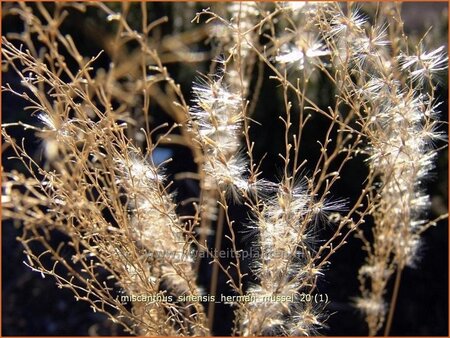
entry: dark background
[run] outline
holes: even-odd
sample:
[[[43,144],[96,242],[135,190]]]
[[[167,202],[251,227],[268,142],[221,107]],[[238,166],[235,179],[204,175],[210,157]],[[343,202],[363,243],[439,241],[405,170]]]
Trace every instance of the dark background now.
[[[42,279],[39,274],[28,269],[22,262],[25,258],[21,246],[15,239],[20,233],[20,229],[10,221],[4,221],[2,228],[2,335],[124,335],[121,329],[110,322],[101,314],[94,313],[86,303],[76,302],[70,290],[59,290],[51,278]],[[448,233],[447,222],[443,222],[423,235],[422,258],[416,269],[406,269],[403,275],[391,335],[448,335]],[[364,259],[358,239],[351,238],[348,243],[333,256],[331,265],[318,285],[318,292],[328,294],[330,302],[327,310],[331,315],[327,322],[328,328],[320,332],[325,335],[367,335],[363,317],[350,304],[351,298],[358,295],[357,272]],[[264,82],[255,117],[263,126],[255,127],[251,137],[257,142],[256,157],[267,154],[263,171],[266,178],[274,180],[278,174],[272,163],[279,163],[277,155],[282,146],[282,126],[272,122],[279,113],[280,101],[274,94],[273,83],[267,79],[270,72],[266,69]],[[108,33],[106,23],[103,27],[97,13],[88,11],[87,15],[74,12],[66,21],[61,30],[72,35],[83,55],[96,55],[100,49],[96,36],[92,34],[92,27],[103,33]],[[447,3],[406,3],[403,10],[407,33],[414,34],[421,32],[431,24],[435,26],[440,21],[446,21]],[[437,166],[428,188],[433,203],[430,219],[447,207],[447,167],[448,159],[446,151],[441,151]],[[342,178],[335,190],[336,196],[355,196],[367,174],[367,170],[363,162],[353,161],[342,174]],[[30,121],[29,114],[23,111],[24,103],[13,95],[2,93],[2,122]],[[317,149],[316,139],[325,132],[325,122],[316,116],[305,133],[304,156],[313,162]],[[196,169],[187,150],[180,147],[172,147],[173,161],[167,169],[171,174]],[[217,305],[214,335],[228,335],[233,312],[227,305]],[[188,99],[190,95],[190,87],[194,74],[191,68],[175,64],[168,68],[175,79],[181,79],[181,85]],[[2,22],[3,34],[22,31],[22,23],[15,17],[3,17]],[[150,18],[173,13],[173,6],[166,3],[149,4],[152,10]],[[180,199],[198,192],[196,186],[190,182],[179,183],[175,184]],[[319,102],[325,108],[328,104],[331,90],[325,82],[318,87]],[[441,107],[443,112],[442,120],[447,120],[447,76],[440,86],[440,96],[444,103]],[[198,282],[207,288],[211,271],[207,261],[205,261]],[[2,85],[9,83],[17,88],[21,88],[17,78],[12,72],[3,72]],[[19,169],[17,162],[9,161],[6,151],[2,157],[4,170]],[[231,206],[233,218],[245,220],[245,210],[237,206]],[[31,144],[39,145],[33,134],[16,131],[15,137],[27,137]],[[231,294],[225,284],[225,276],[221,275],[218,293]],[[96,63],[97,67],[108,68],[108,60],[105,56]],[[154,124],[162,123],[168,118],[156,112]],[[196,69],[206,73],[209,65],[200,63]],[[445,25],[441,44],[447,41],[447,26]],[[250,247],[248,241],[243,240],[238,243],[244,249]],[[331,229],[324,229],[320,235],[323,239]],[[191,5],[190,9],[193,18],[195,11]],[[211,246],[215,239],[210,238]],[[207,7],[197,4],[198,8]]]

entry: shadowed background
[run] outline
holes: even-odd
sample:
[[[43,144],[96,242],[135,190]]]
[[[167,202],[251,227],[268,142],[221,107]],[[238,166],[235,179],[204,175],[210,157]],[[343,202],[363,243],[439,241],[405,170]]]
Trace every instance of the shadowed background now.
[[[4,221],[2,228],[2,335],[120,335],[124,333],[101,314],[93,313],[86,303],[76,302],[70,291],[57,289],[52,278],[42,279],[38,273],[33,272],[22,263],[25,258],[21,246],[15,239],[21,232],[11,221]],[[404,271],[391,335],[448,335],[448,231],[446,222],[441,222],[438,226],[427,231],[423,237],[422,258],[416,270],[408,268]],[[327,309],[330,317],[326,324],[330,327],[320,332],[325,335],[365,335],[367,331],[362,317],[350,303],[352,298],[358,295],[357,271],[365,259],[358,240],[350,237],[349,243],[339,250],[332,259],[332,264],[318,284],[318,292],[328,295],[330,303]],[[254,118],[263,125],[253,128],[251,137],[256,142],[255,157],[260,158],[267,154],[262,170],[266,178],[273,180],[280,174],[273,164],[279,162],[278,155],[284,145],[282,124],[273,124],[279,111],[281,98],[274,95],[273,82],[268,80],[269,70],[264,68],[265,78]],[[101,50],[101,37],[109,35],[108,26],[96,11],[88,9],[87,13],[72,12],[61,29],[66,34],[72,35],[81,53],[86,56],[95,55]],[[407,34],[421,34],[431,25],[442,34],[441,43],[447,43],[447,3],[405,3],[403,10]],[[427,190],[433,198],[430,218],[446,209],[448,188],[447,179],[447,151],[442,151]],[[367,170],[363,162],[352,161],[341,175],[342,179],[335,187],[336,196],[354,196],[367,176]],[[183,16],[182,20],[191,20],[197,11],[210,5],[181,3],[176,4],[154,3],[149,5],[149,18],[154,19],[166,15],[171,19],[177,16]],[[171,74],[181,85],[186,98],[190,98],[190,88],[197,71],[208,73],[208,62],[195,64],[173,64],[168,67]],[[181,147],[159,149],[158,157],[172,156],[173,160],[166,168],[170,175],[186,171],[195,171],[195,165],[188,150]],[[28,112],[24,112],[24,102],[10,94],[2,93],[2,122],[20,121],[36,123],[36,118],[30,118]],[[326,121],[314,116],[305,134],[303,156],[314,163],[318,145],[314,142],[326,131]],[[232,309],[223,304],[217,304],[214,335],[229,335],[233,316]],[[179,201],[198,194],[198,187],[192,181],[174,182]],[[2,17],[2,34],[22,31],[22,25],[17,17]],[[325,107],[331,102],[330,94],[331,90],[325,81],[317,87],[319,105]],[[211,267],[206,259],[202,265],[198,283],[208,290],[211,273]],[[25,137],[35,146],[37,159],[42,149],[37,138],[30,132],[25,133],[16,128],[13,136],[18,139]],[[441,106],[443,120],[447,120],[447,76],[440,85],[438,97],[445,102]],[[11,70],[2,73],[2,85],[9,82],[13,87],[20,88],[20,81]],[[12,154],[5,150],[2,156],[4,170],[19,169],[18,163],[7,159]],[[230,206],[232,217],[245,223],[246,213],[240,206]],[[152,110],[154,126],[170,120],[156,108]],[[243,237],[244,225],[238,225],[240,248],[248,249],[251,243]],[[225,276],[220,273],[218,294],[232,295],[225,284]],[[104,54],[93,66],[108,69],[108,58]],[[169,25],[162,27],[162,34],[170,34],[173,27]],[[320,234],[322,239],[334,230],[325,228]],[[208,51],[207,44],[196,46],[200,50]],[[227,244],[225,240],[221,249],[227,250]],[[212,236],[209,240],[211,247],[215,241]],[[180,207],[179,213],[190,212]],[[248,268],[248,262],[244,261],[244,268]],[[54,241],[65,239],[62,235]]]

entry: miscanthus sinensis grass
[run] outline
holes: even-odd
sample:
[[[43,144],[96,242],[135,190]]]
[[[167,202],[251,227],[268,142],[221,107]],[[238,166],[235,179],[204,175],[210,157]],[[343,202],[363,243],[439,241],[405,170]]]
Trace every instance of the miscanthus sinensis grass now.
[[[367,20],[356,8],[345,14],[337,7],[329,26],[324,26],[328,43],[343,70],[356,77],[356,81],[343,81],[344,94],[360,105],[365,116],[368,145],[367,152],[370,156],[367,161],[371,168],[371,174],[380,178],[379,197],[375,203],[373,237],[372,245],[363,239],[368,254],[366,264],[360,269],[361,297],[355,303],[365,313],[370,335],[375,335],[384,323],[388,303],[384,298],[388,281],[396,271],[398,281],[405,266],[413,266],[418,263],[421,234],[436,221],[428,221],[425,215],[430,206],[430,199],[424,188],[424,182],[433,168],[437,153],[434,145],[437,140],[446,140],[440,129],[438,107],[440,103],[435,96],[435,75],[448,67],[443,45],[429,52],[424,52],[422,42],[414,49],[409,49],[404,37],[388,36],[389,19],[380,19],[378,26],[366,27]],[[389,333],[397,290],[394,294],[385,333]],[[393,16],[399,20],[397,11]],[[396,281],[395,289],[400,287]],[[384,8],[386,14],[389,6]]]
[[[445,47],[428,48],[424,38],[413,49],[405,38],[399,7],[392,4],[364,5],[319,2],[241,3],[218,3],[195,13],[192,3],[185,7],[193,11],[189,21],[180,13],[150,21],[149,3],[116,5],[95,3],[9,4],[5,15],[17,15],[25,27],[21,33],[7,35],[2,42],[3,66],[15,72],[21,86],[5,83],[2,89],[24,99],[30,112],[28,120],[3,124],[2,133],[6,148],[23,169],[3,172],[3,215],[20,222],[27,266],[55,278],[58,285],[67,289],[134,335],[214,335],[215,302],[205,301],[207,294],[218,296],[220,280],[237,297],[231,304],[235,317],[230,330],[235,335],[311,335],[326,332],[327,304],[301,301],[303,296],[317,293],[319,279],[326,279],[332,255],[357,234],[368,257],[359,272],[360,296],[353,302],[363,312],[371,335],[390,330],[401,273],[406,266],[420,266],[421,233],[448,215],[429,221],[430,197],[424,187],[446,137],[442,132],[436,83],[447,64]],[[89,58],[80,53],[75,40],[60,27],[76,11],[94,10],[111,31],[100,39],[104,53]],[[283,146],[272,160],[275,177],[266,177],[261,169],[267,160],[255,150],[263,140],[251,134],[260,127],[261,93],[265,82],[273,86],[273,98],[278,104],[273,123],[282,125],[282,133],[267,135]],[[359,184],[355,196],[339,196],[337,187],[351,161],[359,161],[369,167],[367,178]],[[162,149],[185,148],[186,160],[195,163],[196,172],[170,173],[170,158],[157,160]],[[33,131],[42,142],[44,159],[38,160],[27,140],[15,140],[11,134],[12,127]],[[173,62],[201,73],[187,72],[187,91],[168,70]],[[202,286],[200,252],[209,254],[211,282]],[[159,301],[123,303],[116,294],[157,296]],[[242,236],[258,254],[247,261],[240,258]],[[185,197],[173,188],[180,181],[199,192]],[[321,102],[321,81],[334,90],[326,106]],[[225,261],[216,252],[227,245],[234,255]],[[317,126],[317,119],[326,127],[307,139],[304,134]],[[387,286],[396,275],[392,300],[386,299]],[[56,231],[68,238],[55,246],[52,239]],[[315,157],[307,156],[308,142],[317,144]],[[172,33],[161,36],[161,25],[171,25]],[[109,61],[109,67],[95,66],[103,57]],[[246,216],[239,218],[231,209],[238,208]],[[171,122],[157,125],[162,114]],[[371,230],[363,225],[369,220],[374,221]]]

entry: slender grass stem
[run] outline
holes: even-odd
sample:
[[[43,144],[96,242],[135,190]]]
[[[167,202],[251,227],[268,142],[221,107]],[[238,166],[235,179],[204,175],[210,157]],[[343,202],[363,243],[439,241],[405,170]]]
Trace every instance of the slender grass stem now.
[[[394,287],[393,292],[390,303],[390,307],[384,332],[384,336],[388,336],[391,329],[394,314],[398,296],[403,268],[403,266],[397,269],[397,270]]]
[[[223,235],[224,219],[224,209],[220,208],[218,217],[216,234],[214,247],[216,252],[221,249],[222,239]],[[217,289],[218,280],[219,266],[218,262],[214,262],[213,266],[212,273],[210,288],[210,295],[216,295]],[[208,310],[208,319],[209,329],[212,333],[214,318],[215,306],[215,302],[210,302]]]

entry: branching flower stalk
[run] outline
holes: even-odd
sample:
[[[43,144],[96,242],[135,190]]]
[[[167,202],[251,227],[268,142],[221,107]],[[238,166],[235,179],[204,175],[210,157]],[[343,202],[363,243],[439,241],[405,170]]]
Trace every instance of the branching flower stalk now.
[[[200,296],[201,292],[195,283],[195,276],[189,250],[185,243],[185,229],[175,212],[175,206],[162,183],[164,178],[155,167],[150,164],[144,159],[140,158],[130,150],[130,158],[116,158],[118,173],[118,182],[125,190],[130,201],[129,206],[133,215],[130,219],[133,239],[147,250],[152,262],[149,268],[156,280],[160,279],[160,284],[165,286],[170,294],[177,296]],[[175,330],[174,334],[186,332],[194,336],[203,335],[207,332],[203,326],[205,320],[201,304],[195,302],[191,304],[184,304],[187,310],[170,309],[172,313],[176,314],[180,327],[179,331]],[[191,328],[183,328],[185,317],[192,318]],[[137,294],[139,289],[126,290],[131,294]],[[149,309],[143,309],[143,315]]]
[[[375,224],[372,244],[359,232],[368,255],[364,266],[360,270],[361,296],[355,304],[365,313],[370,335],[376,335],[383,325],[388,311],[385,300],[387,285],[393,274],[397,273],[385,334],[389,334],[401,273],[406,266],[414,267],[418,263],[421,234],[429,227],[435,225],[437,220],[429,221],[423,215],[430,205],[429,196],[424,190],[423,184],[433,167],[437,152],[433,145],[437,141],[446,141],[439,129],[438,110],[440,103],[435,100],[434,75],[448,67],[442,46],[431,52],[423,52],[420,43],[415,56],[409,53],[406,42],[399,37],[387,35],[387,23],[369,27],[364,16],[354,9],[345,14],[337,7],[332,11],[328,11],[321,22],[323,31],[327,33],[327,42],[335,57],[340,70],[356,77],[355,82],[343,81],[342,94],[360,105],[366,121],[365,130],[369,144],[368,153],[372,176],[380,179],[380,188],[373,216]],[[398,54],[392,57],[386,47],[395,44]],[[394,12],[395,20],[402,22],[398,10]],[[385,4],[380,13],[390,10],[389,4]],[[442,215],[438,220],[448,216]]]
[[[429,221],[425,215],[431,200],[424,186],[439,152],[433,144],[447,141],[441,130],[435,78],[447,66],[444,46],[427,52],[422,40],[416,49],[408,48],[398,8],[379,4],[372,25],[361,9],[352,4],[326,3],[222,3],[192,15],[193,29],[185,32],[192,24],[179,17],[173,35],[163,33],[173,18],[163,17],[150,21],[149,4],[62,3],[29,5],[22,2],[9,6],[6,16],[19,16],[24,32],[7,35],[2,41],[3,69],[14,73],[19,82],[2,84],[3,91],[23,99],[30,114],[25,120],[2,124],[3,148],[20,168],[3,171],[3,216],[21,224],[27,266],[44,275],[54,277],[58,286],[69,290],[130,333],[147,336],[202,336],[215,334],[215,303],[207,296],[217,296],[219,284],[236,297],[230,302],[235,317],[229,328],[235,336],[290,335],[299,336],[319,334],[326,326],[327,304],[301,301],[320,291],[318,282],[332,267],[332,257],[356,232],[368,256],[358,275],[361,293],[355,304],[364,312],[370,335],[376,335],[386,322],[385,333],[389,332],[402,269],[417,264],[422,232],[448,215]],[[73,37],[63,32],[66,20],[73,12],[89,10],[104,18],[107,30],[99,43],[104,52],[88,58],[81,54]],[[369,168],[353,196],[342,196],[338,186],[352,162]],[[277,121],[266,138],[259,135],[262,85],[273,87],[271,101],[278,103],[263,113]],[[171,156],[161,159],[160,151],[180,147],[195,169],[171,173]],[[202,252],[209,255],[211,281],[202,284],[199,274]],[[240,257],[243,237],[251,238],[250,248],[258,252],[247,261]],[[181,64],[187,85],[175,82],[173,63]],[[387,285],[397,272],[394,295],[388,312]],[[227,261],[216,254],[227,245],[235,256]],[[267,155],[276,175],[261,172]],[[36,156],[32,136],[41,141],[42,160]],[[259,144],[279,143],[282,149],[260,149]],[[185,196],[174,187],[184,184],[192,190]],[[368,219],[374,222],[371,235],[362,226]],[[326,101],[320,88],[332,88]],[[16,130],[26,135],[15,140]],[[240,210],[240,220],[230,209]]]
[[[206,335],[208,331],[202,304],[194,298],[200,294],[192,268],[187,237],[191,236],[175,212],[175,208],[159,170],[149,162],[149,155],[157,145],[147,138],[148,152],[145,157],[140,150],[132,145],[126,134],[127,123],[119,122],[121,116],[112,111],[107,88],[89,72],[91,60],[87,62],[80,58],[75,47],[69,49],[73,57],[80,62],[80,72],[73,76],[56,50],[56,44],[49,41],[50,54],[45,59],[32,54],[34,49],[21,50],[3,38],[3,56],[8,66],[14,68],[29,93],[20,93],[8,86],[3,89],[21,97],[29,103],[44,127],[37,127],[20,124],[3,125],[2,135],[27,170],[30,178],[16,172],[9,173],[3,178],[9,197],[4,204],[4,216],[22,221],[24,225],[22,241],[28,255],[28,263],[33,269],[55,277],[59,286],[71,289],[79,299],[88,301],[94,310],[107,313],[114,322],[121,323],[129,332],[144,335]],[[46,152],[51,144],[50,168],[44,169],[28,154],[25,145],[17,143],[6,130],[20,125],[37,131],[44,141]],[[116,290],[119,285],[126,295],[146,295],[150,302],[133,301],[131,310],[123,304]],[[50,245],[52,229],[65,233],[71,241],[61,243],[56,250]],[[185,302],[169,301],[180,296],[193,296],[194,301]],[[69,38],[55,34],[59,42],[71,47]],[[27,192],[21,198],[18,186],[24,186]],[[50,256],[54,262],[50,267],[44,258]],[[44,251],[38,255],[35,251],[38,243]],[[68,250],[74,252],[70,258],[61,254]],[[21,15],[32,16],[25,7]],[[63,75],[69,77],[69,81],[62,81]],[[31,17],[29,22],[36,22],[37,17]],[[24,39],[31,48],[32,40]],[[105,276],[105,282],[100,281],[99,276]],[[37,31],[46,37],[46,32]]]
[[[208,220],[215,220],[217,206],[213,203],[221,195],[217,190],[224,190],[229,198],[235,201],[241,200],[241,192],[247,193],[250,188],[249,184],[242,174],[246,167],[240,153],[242,133],[246,135],[248,143],[248,133],[242,131],[248,128],[247,121],[247,97],[250,85],[249,80],[255,64],[255,55],[246,39],[250,39],[254,45],[258,38],[253,27],[257,24],[258,10],[255,3],[232,3],[224,5],[225,12],[231,16],[228,22],[222,19],[219,25],[211,29],[211,36],[220,44],[218,60],[222,68],[215,70],[220,73],[211,79],[207,78],[193,86],[194,101],[195,105],[190,111],[191,119],[191,126],[198,135],[201,147],[205,155],[205,162],[199,165],[205,173],[202,183],[202,194],[203,208],[207,210],[203,215],[200,230],[202,236],[199,241],[204,242],[206,234],[210,233]],[[223,206],[219,208],[215,232],[215,250],[221,250],[224,224],[224,210]],[[219,264],[214,264],[212,273],[210,291],[211,295],[216,295],[219,270]],[[211,330],[215,307],[215,303],[209,305],[208,314]],[[200,20],[198,14],[194,22]]]
[[[203,83],[199,83],[193,86],[194,100],[195,105],[190,110],[191,119],[190,126],[197,138],[204,155],[205,162],[200,164],[204,174],[202,184],[204,207],[203,220],[218,220],[215,235],[215,250],[221,250],[224,221],[224,208],[220,207],[218,219],[215,212],[218,206],[214,204],[219,195],[218,191],[226,191],[227,195],[235,200],[239,198],[238,189],[245,189],[247,184],[242,175],[243,164],[237,153],[240,145],[240,138],[242,123],[244,116],[242,100],[240,96],[230,91],[221,76],[215,79],[204,79]],[[210,292],[214,296],[216,293],[219,264],[214,264]],[[214,314],[214,305],[210,305],[208,315],[211,319]],[[204,236],[207,229],[204,225],[201,229]],[[201,244],[205,239],[203,235],[200,239]],[[213,324],[210,320],[210,329]]]

